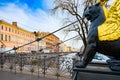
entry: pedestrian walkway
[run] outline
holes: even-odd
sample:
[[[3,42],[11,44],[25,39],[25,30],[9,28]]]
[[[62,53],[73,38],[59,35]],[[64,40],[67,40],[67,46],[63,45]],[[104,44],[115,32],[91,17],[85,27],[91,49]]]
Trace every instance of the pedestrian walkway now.
[[[43,77],[39,77],[39,79],[37,76],[25,74],[21,73],[17,73],[15,74],[14,72],[0,71],[0,80],[57,80],[55,79]]]

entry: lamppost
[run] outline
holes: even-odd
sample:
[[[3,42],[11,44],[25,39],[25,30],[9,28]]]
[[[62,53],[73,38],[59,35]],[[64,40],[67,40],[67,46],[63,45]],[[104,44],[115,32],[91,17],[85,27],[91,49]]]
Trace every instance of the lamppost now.
[[[4,53],[1,53],[5,51],[3,51],[4,45],[1,45],[1,49],[0,58],[1,70],[3,69],[4,61]]]

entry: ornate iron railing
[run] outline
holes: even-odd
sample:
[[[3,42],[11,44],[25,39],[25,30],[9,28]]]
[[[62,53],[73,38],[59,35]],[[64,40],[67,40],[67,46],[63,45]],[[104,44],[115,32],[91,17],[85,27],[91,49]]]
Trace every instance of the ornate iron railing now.
[[[48,53],[50,54],[34,53],[36,54],[30,53],[18,53],[20,54],[16,53],[12,54],[10,53],[6,53],[8,54],[0,54],[0,69],[3,71],[9,71],[16,74],[18,73],[22,73],[26,74],[35,75],[39,78],[40,76],[50,78],[48,77],[52,78],[51,77],[57,80],[71,80],[73,65],[73,59],[56,53],[56,55],[52,54]]]

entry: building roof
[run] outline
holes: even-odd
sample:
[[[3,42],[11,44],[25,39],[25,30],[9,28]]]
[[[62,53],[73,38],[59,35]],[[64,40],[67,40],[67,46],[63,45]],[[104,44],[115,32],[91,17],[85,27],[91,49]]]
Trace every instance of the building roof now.
[[[33,34],[33,32],[31,32],[22,28],[18,27],[20,26],[15,26],[3,20],[0,20],[0,23],[2,23],[10,26],[17,29],[27,32]]]

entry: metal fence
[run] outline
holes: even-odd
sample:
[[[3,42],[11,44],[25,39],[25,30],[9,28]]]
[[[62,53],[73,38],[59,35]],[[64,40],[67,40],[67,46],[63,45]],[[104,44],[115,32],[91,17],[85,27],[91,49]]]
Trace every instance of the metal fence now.
[[[42,76],[43,77],[56,79],[54,80],[71,80],[73,65],[73,59],[56,53],[54,54],[52,54],[48,53],[50,54],[38,53],[18,53],[20,54],[16,53],[12,54],[8,53],[10,54],[6,53],[8,54],[0,54],[0,69],[3,71],[9,71],[16,74],[19,73],[27,74],[32,75],[34,75],[38,77],[38,78]]]

